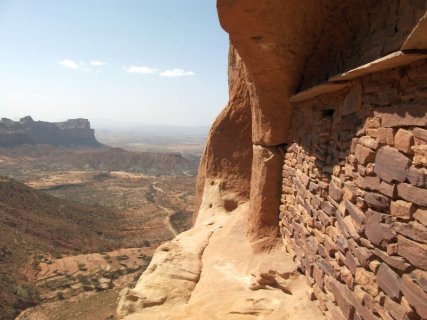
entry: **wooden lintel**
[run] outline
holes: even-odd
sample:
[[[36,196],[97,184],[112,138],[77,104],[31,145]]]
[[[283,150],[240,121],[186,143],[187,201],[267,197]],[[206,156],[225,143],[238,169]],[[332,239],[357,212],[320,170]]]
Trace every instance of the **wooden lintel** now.
[[[427,54],[423,52],[418,53],[413,51],[409,52],[397,51],[381,58],[338,75],[331,77],[328,81],[347,81],[367,74],[406,65],[418,60],[427,58]]]
[[[324,94],[338,91],[343,89],[349,85],[347,82],[326,82],[322,84],[321,84],[300,92],[292,96],[288,101],[292,103],[299,102]]]

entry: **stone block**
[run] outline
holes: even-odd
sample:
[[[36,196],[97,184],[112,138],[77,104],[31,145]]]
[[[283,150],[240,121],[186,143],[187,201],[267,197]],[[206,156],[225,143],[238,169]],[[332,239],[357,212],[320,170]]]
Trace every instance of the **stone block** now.
[[[338,307],[334,304],[331,302],[327,302],[326,304],[328,311],[325,313],[327,320],[346,320],[346,319],[343,315],[339,307]]]
[[[343,192],[342,191],[336,184],[334,181],[331,181],[329,187],[329,194],[331,198],[338,202],[341,200]]]
[[[378,295],[378,285],[375,274],[364,269],[359,267],[360,268],[356,268],[355,277],[355,283],[361,286],[366,292],[370,293],[374,297]]]
[[[414,155],[413,160],[413,164],[427,166],[427,144],[424,144],[422,145],[413,146],[411,149],[413,151]]]
[[[319,185],[312,181],[310,181],[308,188],[308,190],[312,193],[318,193],[320,188]]]
[[[378,191],[383,194],[391,198],[395,197],[396,193],[396,188],[395,184],[391,183],[388,183],[384,181],[381,181]]]
[[[413,215],[415,219],[425,226],[427,226],[427,208],[423,209],[424,208],[418,208]]]
[[[413,129],[413,134],[415,138],[416,139],[423,140],[418,144],[427,144],[427,130],[417,127]]]
[[[397,255],[398,251],[398,244],[396,243],[391,243],[387,245],[386,250],[387,254],[391,256]],[[393,227],[395,226],[394,224]]]
[[[403,320],[409,320],[405,308],[391,299],[390,297],[386,296],[385,298],[384,307],[390,314],[394,319]]]
[[[366,169],[365,171],[366,175],[371,176],[373,176],[375,174],[374,171],[375,164],[373,163],[369,163],[366,165]]]
[[[333,220],[332,218],[323,211],[322,210],[318,210],[317,212],[319,221],[323,224],[322,225],[326,227],[332,224]]]
[[[354,279],[350,271],[344,266],[343,265],[340,269],[340,276],[342,281],[346,284],[348,288],[353,289],[354,285]]]
[[[414,166],[411,166],[408,171],[407,178],[410,183],[414,186],[422,188],[427,188],[427,169],[425,168],[418,168]]]
[[[324,245],[328,255],[332,258],[337,250],[336,244],[333,241],[329,236],[326,236],[324,241]]]
[[[395,238],[396,234],[391,225],[390,219],[386,219],[392,216],[390,216],[379,213],[372,210],[368,210],[366,214],[367,218],[365,226],[365,233],[369,241],[373,244],[377,246],[385,248],[390,241]]]
[[[377,260],[374,260],[369,262],[369,268],[372,272],[376,273],[381,263],[381,262]]]
[[[354,308],[347,295],[345,288],[346,287],[337,281],[333,281],[331,285],[332,287],[332,292],[339,307],[343,315],[344,319],[349,320],[355,319],[354,318]]]
[[[358,111],[362,104],[362,89],[360,84],[359,82],[354,86],[353,86],[346,96],[345,96],[341,110],[343,116],[344,116],[356,113]]]
[[[376,137],[377,141],[381,144],[393,145],[394,143],[394,132],[393,128],[378,128],[377,130]]]
[[[422,319],[427,319],[427,293],[418,286],[408,274],[404,274],[402,278],[402,291],[405,298],[409,303],[416,311]]]
[[[378,269],[376,275],[377,281],[382,290],[390,297],[394,299],[399,299],[401,294],[401,280],[399,276],[390,268],[383,262]]]
[[[390,210],[391,214],[396,217],[404,220],[408,220],[411,219],[415,209],[414,205],[410,202],[408,202],[401,200],[391,201]]]
[[[374,248],[373,253],[373,254],[379,258],[387,264],[395,269],[402,271],[406,271],[410,266],[410,264],[408,264],[404,258],[397,256],[389,256],[386,252],[382,251],[377,248]]]
[[[379,315],[381,320],[394,320],[385,309],[378,304],[375,304],[374,308],[375,312]],[[409,319],[404,319],[407,320]]]
[[[370,208],[381,210],[385,211],[389,209],[390,203],[390,199],[387,197],[378,193],[370,192],[366,192],[364,195],[364,200]]]
[[[426,126],[427,122],[427,104],[408,104],[406,105],[402,104],[389,107],[376,108],[374,111],[374,117],[378,117],[381,119],[380,122],[382,127],[391,127],[414,126]]]
[[[345,256],[345,260],[344,262],[347,267],[353,275],[355,274],[356,270],[356,268],[360,266],[360,264],[356,257],[353,256],[350,252],[351,251],[347,251]]]
[[[346,208],[350,215],[355,221],[357,224],[362,225],[364,224],[366,220],[366,216],[365,215],[359,208],[349,201],[348,200],[344,200]]]
[[[411,274],[411,276],[424,291],[427,292],[427,273],[426,271],[418,270],[414,270]]]
[[[379,190],[380,184],[380,179],[376,176],[366,176],[365,179],[365,185],[367,189],[372,190]]]
[[[374,162],[375,158],[375,152],[369,148],[364,146],[363,145],[358,143],[355,148],[355,155],[357,160],[360,164],[364,165],[370,162]]]
[[[414,137],[412,133],[410,131],[400,128],[397,132],[395,136],[395,140],[394,145],[396,149],[407,154],[411,153],[411,147],[414,143]]]
[[[408,223],[404,223],[394,222],[393,226],[397,233],[401,234],[402,235],[415,241],[420,242],[427,243],[427,228],[420,224],[414,221],[412,221]]]
[[[366,134],[372,138],[377,138],[378,134],[378,129],[367,129],[366,132]]]
[[[366,127],[369,128],[379,128],[381,125],[381,118],[377,116],[375,117],[371,117],[366,120]]]
[[[416,242],[399,235],[398,238],[398,254],[406,259],[415,266],[427,271],[427,245]]]
[[[353,239],[358,240],[360,237],[359,233],[363,232],[363,228],[359,227],[356,227],[351,217],[349,216],[347,216],[343,218],[343,222],[345,225],[349,234]]]
[[[343,189],[343,199],[346,200],[350,201],[352,202],[356,200],[356,198],[358,190],[357,186],[352,182],[346,182],[346,183]]]
[[[330,202],[326,201],[322,201],[320,205],[321,210],[322,210],[327,214],[331,216],[333,216],[336,210],[336,209]]]
[[[419,188],[416,187],[410,184],[405,183],[401,183],[397,185],[397,193],[399,197],[403,198],[403,199],[421,206],[427,206],[427,189]]]
[[[355,309],[355,315],[354,319],[373,320],[379,320],[379,318],[373,315],[371,311],[363,305],[362,304],[362,300],[363,298],[359,300],[355,293],[347,289],[347,295],[349,298]]]
[[[369,263],[372,258],[373,254],[372,256],[371,250],[368,249],[360,246],[353,246],[351,252],[352,250],[352,252],[361,264],[363,266],[366,268],[370,267],[369,266]]]
[[[345,253],[348,248],[348,242],[346,238],[340,234],[336,237],[336,243],[338,250],[339,250],[343,253]]]
[[[306,174],[301,171],[297,169],[296,172],[296,176],[301,182],[305,189],[306,188],[307,188],[310,181],[310,179]]]
[[[366,189],[366,187],[365,178],[361,175],[360,174],[356,174],[355,176],[355,180],[354,181],[356,185],[357,186],[362,189]]]
[[[319,267],[325,274],[330,276],[334,275],[334,268],[332,264],[333,260],[325,259],[320,259],[316,261],[316,263]]]
[[[319,288],[323,290],[324,284],[324,274],[322,270],[315,264],[314,266],[313,273],[313,277],[315,282],[319,287]]]
[[[381,179],[387,181],[387,182],[398,181],[402,182],[406,180],[408,167],[409,167],[410,159],[400,153],[395,149],[388,146],[384,146],[378,150],[375,160],[375,167],[374,171]]]
[[[358,143],[363,145],[364,146],[373,150],[377,150],[379,146],[379,143],[374,139],[368,136],[363,136],[359,138]]]

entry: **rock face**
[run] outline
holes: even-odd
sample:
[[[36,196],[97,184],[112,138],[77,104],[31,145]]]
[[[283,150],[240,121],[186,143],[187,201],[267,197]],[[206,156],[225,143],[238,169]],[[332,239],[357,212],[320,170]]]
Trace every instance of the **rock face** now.
[[[252,157],[251,128],[251,118],[248,85],[249,80],[246,73],[245,67],[240,57],[235,49],[231,47],[229,53],[229,67],[228,71],[229,83],[229,94],[230,100],[228,104],[215,121],[210,131],[205,149],[201,159],[198,176],[196,190],[195,211],[194,220],[196,219],[201,203],[207,179],[220,179],[222,184],[222,189],[237,193],[242,201],[249,200]]]
[[[50,144],[60,146],[100,146],[94,135],[94,129],[90,129],[90,122],[86,119],[71,119],[64,122],[52,123],[41,121],[34,121],[31,117],[27,116],[16,122],[6,118],[2,118],[0,122],[0,146],[10,147],[15,145],[24,144]]]
[[[289,268],[295,262],[310,288],[297,284],[301,290],[308,290],[308,298],[316,300],[324,316],[318,315],[304,297],[297,302],[309,311],[297,319],[327,318],[332,319],[425,319],[427,310],[426,275],[427,233],[426,229],[427,191],[424,179],[427,161],[427,28],[426,19],[427,1],[349,1],[322,0],[295,1],[217,0],[217,6],[221,25],[230,34],[230,102],[212,128],[199,173],[194,232],[201,228],[217,226],[200,257],[202,264],[200,277],[185,304],[177,303],[169,313],[159,302],[154,309],[144,303],[151,282],[142,276],[137,292],[123,294],[119,314],[128,319],[143,319],[162,314],[165,319],[192,318],[204,312],[216,319],[230,319],[253,315],[267,319],[292,319],[281,307],[297,296],[290,283],[283,286],[283,274],[274,262],[283,261]],[[242,296],[257,302],[258,295],[245,296],[242,289],[230,284],[224,279],[248,277],[249,289],[278,288],[289,295],[278,297],[278,306],[253,305],[244,312],[222,300],[223,294],[243,307]],[[271,266],[269,271],[249,272],[253,261],[262,261],[254,269],[260,270],[263,261]],[[225,282],[207,281],[212,277]],[[185,233],[173,240],[180,242]],[[251,133],[245,124],[251,123]]]

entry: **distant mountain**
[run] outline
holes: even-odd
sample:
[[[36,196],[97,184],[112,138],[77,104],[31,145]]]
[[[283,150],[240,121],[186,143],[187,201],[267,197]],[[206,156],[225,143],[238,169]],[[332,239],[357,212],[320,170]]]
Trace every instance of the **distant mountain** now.
[[[58,122],[54,123],[42,121],[34,121],[29,115],[16,121],[5,118],[0,119],[0,146],[4,146],[9,147],[22,144],[49,144],[59,146],[89,146],[96,147],[102,145],[95,139],[94,130],[90,126],[90,122],[86,119],[71,119],[64,122]]]

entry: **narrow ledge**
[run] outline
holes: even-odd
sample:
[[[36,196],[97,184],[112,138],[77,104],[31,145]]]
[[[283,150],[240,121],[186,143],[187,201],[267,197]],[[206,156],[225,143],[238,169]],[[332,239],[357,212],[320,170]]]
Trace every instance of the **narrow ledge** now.
[[[417,52],[409,52],[397,51],[359,67],[329,78],[328,82],[339,81],[345,81],[360,77],[368,74],[393,68],[409,64],[418,60],[422,59],[427,58],[427,55],[425,51]]]
[[[372,73],[381,71],[406,65],[419,60],[427,58],[427,52],[424,50],[414,50],[410,51],[400,51],[394,52],[388,55],[356,68],[332,77],[325,82],[295,94],[289,99],[289,103],[294,103],[304,101],[317,96],[324,94],[338,91],[348,86],[350,80]]]
[[[343,82],[326,82],[308,89],[300,92],[292,96],[289,100],[290,103],[295,103],[310,99],[311,98],[324,94],[339,91],[349,86],[348,82],[341,81]]]

